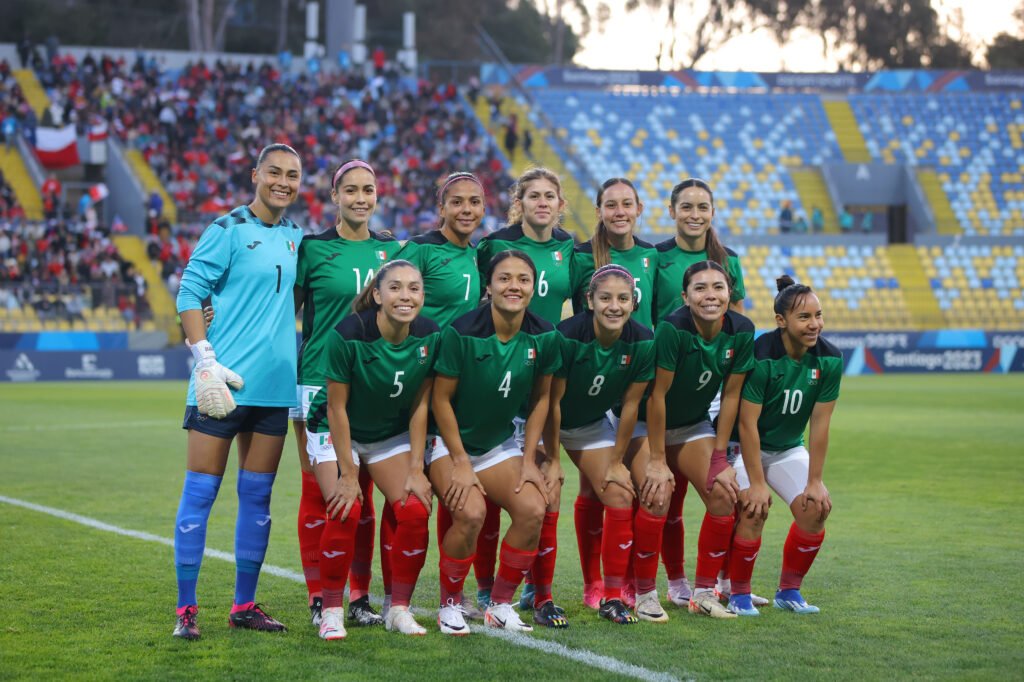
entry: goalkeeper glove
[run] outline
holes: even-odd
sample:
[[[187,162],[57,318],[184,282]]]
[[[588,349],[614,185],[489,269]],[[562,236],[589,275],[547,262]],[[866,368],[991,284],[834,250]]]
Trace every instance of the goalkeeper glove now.
[[[203,340],[191,345],[190,349],[196,362],[194,369],[195,392],[199,413],[221,420],[235,409],[236,404],[229,386],[237,390],[242,389],[244,382],[240,376],[217,362],[214,350],[208,340]]]

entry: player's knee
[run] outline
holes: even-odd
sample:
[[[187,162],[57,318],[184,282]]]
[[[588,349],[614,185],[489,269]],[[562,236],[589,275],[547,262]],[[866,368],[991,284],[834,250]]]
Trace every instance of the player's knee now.
[[[716,485],[708,495],[707,500],[707,508],[710,513],[717,516],[724,516],[730,514],[733,509],[733,502],[725,488],[720,485]]]
[[[463,528],[468,535],[474,536],[478,535],[484,524],[486,517],[486,506],[481,495],[477,494],[471,494],[465,503],[462,509],[450,510],[453,522]]]
[[[392,504],[391,506],[398,523],[409,524],[426,527],[429,516],[429,511],[416,496],[412,495],[405,500],[404,504],[400,503]]]
[[[615,484],[610,484],[600,495],[600,500],[605,506],[615,508],[632,508],[632,497],[627,490],[620,486]]]

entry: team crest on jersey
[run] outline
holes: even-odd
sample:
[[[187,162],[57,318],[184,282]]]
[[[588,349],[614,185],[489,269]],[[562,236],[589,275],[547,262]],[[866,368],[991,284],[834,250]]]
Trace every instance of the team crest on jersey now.
[[[418,353],[419,364],[424,364],[429,356],[429,348],[427,345],[423,345],[418,348],[417,355]]]
[[[527,348],[526,351],[526,355],[525,364],[529,366],[534,365],[537,357],[537,352],[535,348]]]
[[[563,261],[563,257],[561,251],[556,251],[552,253],[552,257],[554,262],[560,265]]]
[[[386,251],[382,250],[377,250],[376,255],[380,263],[384,263],[388,260],[388,256]]]
[[[623,354],[620,358],[620,364],[619,362],[620,367],[626,367],[630,365],[632,359],[631,355]]]
[[[648,269],[650,265],[650,261],[648,257],[644,257],[642,260],[642,267],[646,270]]]
[[[290,253],[295,254],[296,252],[296,247],[294,241],[289,240],[288,242],[287,240],[287,248],[289,252]]]
[[[820,369],[814,368],[816,369],[810,369],[808,375],[808,385],[815,385],[820,378],[821,374]]]
[[[728,348],[724,350],[723,359],[726,360],[731,360],[734,356],[734,348]]]

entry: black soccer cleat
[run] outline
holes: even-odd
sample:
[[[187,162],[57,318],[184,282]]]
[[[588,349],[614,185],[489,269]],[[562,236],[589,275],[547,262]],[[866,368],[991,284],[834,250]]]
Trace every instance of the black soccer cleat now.
[[[322,618],[322,604],[323,602],[322,597],[314,597],[309,607],[311,616],[311,623],[318,628],[321,624]]]
[[[350,601],[347,617],[350,623],[358,627],[376,626],[384,624],[384,618],[370,606],[368,594],[354,601]]]
[[[286,627],[268,614],[263,610],[261,604],[253,604],[247,609],[231,613],[229,617],[229,624],[231,627],[248,629],[267,632],[286,632]]]
[[[557,606],[550,600],[549,600],[534,610],[534,622],[540,625],[552,628],[560,629],[570,627],[563,609]]]
[[[622,625],[638,624],[639,620],[625,605],[620,599],[611,599],[606,601],[599,607],[599,617],[609,620],[614,623]]]
[[[200,632],[196,620],[198,609],[197,605],[190,605],[185,607],[183,612],[178,616],[176,626],[172,636],[191,641],[200,639]]]

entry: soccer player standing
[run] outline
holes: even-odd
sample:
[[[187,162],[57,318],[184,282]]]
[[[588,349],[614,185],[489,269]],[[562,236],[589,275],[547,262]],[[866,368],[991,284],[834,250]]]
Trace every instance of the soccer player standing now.
[[[485,237],[478,245],[480,264],[487,264],[496,253],[509,249],[516,249],[528,254],[537,269],[535,288],[529,311],[553,325],[561,321],[564,304],[572,295],[574,242],[571,236],[558,226],[565,204],[560,179],[549,169],[537,167],[528,170],[519,177],[510,190],[511,204],[508,215],[508,226]],[[553,603],[551,592],[557,554],[557,523],[559,515],[561,483],[564,478],[558,453],[547,453],[541,448],[539,465],[547,478],[558,482],[549,495],[549,505],[544,521],[538,558],[524,588],[519,608],[533,608],[535,621],[553,627],[565,627],[567,623],[563,610]],[[489,600],[488,584],[493,578],[499,518],[493,505],[488,504],[488,513],[474,565],[478,586],[478,601],[482,607]],[[517,422],[521,436],[523,420],[521,415]]]
[[[485,213],[485,202],[482,184],[472,173],[458,172],[448,176],[438,193],[439,209],[441,224],[439,229],[412,238],[404,246],[397,257],[408,260],[417,266],[423,274],[425,292],[424,315],[443,327],[477,307],[480,300],[480,276],[477,260],[477,249],[471,243],[472,235],[480,225]]]
[[[686,269],[696,262],[711,260],[722,266],[730,276],[731,309],[742,314],[745,291],[742,269],[738,255],[721,244],[713,224],[715,213],[713,192],[708,184],[701,179],[689,178],[677,184],[670,194],[669,215],[675,221],[676,235],[656,245],[658,253],[658,265],[654,299],[655,321],[663,320],[680,305],[681,282]],[[677,606],[688,606],[691,589],[684,570],[684,527],[682,513],[688,482],[683,476],[677,476],[664,530],[662,558],[669,581],[668,597]],[[718,412],[718,401],[717,397],[709,409],[712,417]]]
[[[178,600],[176,637],[198,639],[196,587],[205,545],[208,518],[222,481],[232,441],[242,433],[248,436],[239,439],[238,508],[235,539],[236,577],[234,602],[229,618],[230,626],[266,631],[281,631],[286,628],[255,604],[256,587],[269,540],[271,492],[287,431],[287,409],[295,403],[295,389],[290,379],[297,371],[294,332],[295,308],[291,293],[302,230],[283,214],[298,196],[302,173],[299,155],[288,145],[274,143],[262,149],[251,177],[256,189],[253,201],[219,218],[204,231],[183,274],[176,304],[196,364],[190,382],[183,428],[188,429],[187,468],[174,531]],[[210,296],[219,313],[207,330],[201,303]]]
[[[611,263],[623,266],[632,274],[637,307],[629,319],[653,330],[653,314],[654,284],[657,270],[658,254],[654,247],[636,237],[634,231],[644,208],[634,186],[627,178],[610,178],[603,183],[596,196],[596,212],[598,223],[592,239],[576,247],[574,254],[574,309],[577,313],[583,310],[594,271]],[[580,490],[574,504],[574,521],[584,581],[584,604],[598,610],[603,589],[600,577],[603,547],[603,530],[606,513],[603,505],[591,487],[588,476],[581,476]],[[633,454],[646,444],[646,427],[639,421],[628,450]],[[632,603],[632,588],[627,583],[625,598]]]
[[[501,252],[491,259],[485,279],[491,301],[458,319],[443,331],[432,398],[432,410],[441,437],[430,454],[430,479],[456,522],[442,541],[441,574],[443,607],[439,616],[442,628],[462,629],[461,589],[477,539],[469,535],[457,514],[466,505],[477,510],[470,524],[478,526],[482,504],[477,486],[512,518],[501,547],[499,567],[484,620],[489,626],[527,632],[533,628],[523,623],[510,603],[524,574],[533,566],[542,532],[548,491],[554,481],[545,478],[536,464],[536,451],[548,414],[551,378],[561,361],[557,336],[553,326],[527,310],[534,288],[537,270],[525,252],[510,250]],[[514,418],[525,404],[527,415],[523,445],[516,442]]]
[[[303,241],[300,249],[294,295],[296,306],[302,308],[302,340],[298,371],[299,406],[291,412],[302,471],[302,488],[298,518],[299,544],[313,624],[319,625],[322,600],[319,571],[320,545],[325,511],[323,497],[307,456],[305,420],[313,400],[326,382],[326,344],[335,326],[350,313],[353,300],[372,281],[379,270],[401,247],[392,237],[369,230],[369,226],[377,201],[375,172],[365,161],[351,160],[341,164],[333,176],[331,198],[338,211],[336,226]],[[375,625],[384,620],[370,607],[368,594],[374,542],[375,513],[371,494],[372,482],[367,474],[360,479],[366,499],[363,504],[350,585],[350,618],[356,625]]]
[[[343,593],[355,547],[361,504],[365,503],[359,480],[360,461],[386,499],[394,525],[388,548],[391,571],[391,603],[384,617],[387,629],[414,636],[426,633],[409,612],[410,599],[426,556],[431,489],[423,472],[433,362],[437,354],[438,326],[419,314],[423,306],[423,280],[418,270],[406,260],[393,260],[384,265],[354,304],[355,313],[342,320],[327,337],[326,390],[317,392],[307,417],[307,449],[327,510],[319,552],[324,601],[319,635],[326,640],[345,639]]]
[[[661,546],[661,526],[641,537],[634,537],[634,481],[644,484],[649,451],[644,447],[632,448],[639,405],[654,374],[654,344],[651,330],[630,318],[638,302],[632,273],[620,265],[606,265],[593,274],[587,295],[588,309],[559,324],[562,349],[562,365],[552,382],[551,413],[544,440],[546,446],[557,449],[561,443],[584,477],[604,515],[600,556],[605,570],[602,582],[599,566],[590,576],[585,589],[599,594],[584,594],[598,604],[600,616],[621,625],[638,622],[622,600],[622,590],[632,550],[646,555],[649,545]],[[611,417],[610,409],[617,404],[621,405],[618,420]],[[663,480],[666,487],[672,482],[666,469]],[[653,550],[653,562],[656,571],[657,555]]]
[[[741,458],[736,464],[742,510],[733,542],[730,561],[731,593],[729,608],[739,615],[758,615],[752,602],[750,580],[761,541],[761,534],[770,504],[769,486],[788,504],[794,518],[784,545],[781,575],[774,601],[775,607],[801,614],[818,613],[818,607],[807,604],[799,589],[823,542],[825,522],[833,505],[822,479],[828,446],[830,421],[839,392],[843,366],[841,351],[820,336],[824,326],[820,301],[811,288],[783,275],[777,281],[779,291],[773,303],[777,328],[754,342],[755,365],[743,389],[739,418]],[[810,430],[806,448],[803,436],[809,422]]]

